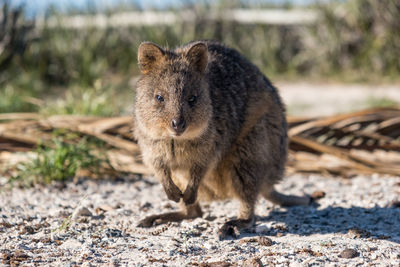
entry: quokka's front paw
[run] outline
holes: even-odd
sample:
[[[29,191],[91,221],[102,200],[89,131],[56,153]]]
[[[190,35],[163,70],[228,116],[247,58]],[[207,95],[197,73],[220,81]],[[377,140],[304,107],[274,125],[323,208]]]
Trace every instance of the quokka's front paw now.
[[[172,182],[170,183],[163,184],[164,188],[164,189],[169,200],[176,201],[174,202],[179,202],[182,197],[183,197],[182,193],[178,187],[173,183]]]
[[[183,200],[186,205],[190,205],[194,203],[196,203],[195,202],[197,198],[197,190],[196,190],[192,188],[186,188],[185,192],[183,194]]]

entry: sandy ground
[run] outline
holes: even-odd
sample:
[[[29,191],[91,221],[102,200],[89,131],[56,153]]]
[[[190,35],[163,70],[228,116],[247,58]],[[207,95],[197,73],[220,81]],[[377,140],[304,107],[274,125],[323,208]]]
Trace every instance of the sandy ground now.
[[[17,188],[0,193],[0,261],[4,265],[22,263],[26,266],[178,266],[228,266],[232,265],[245,266],[275,265],[280,266],[309,266],[313,265],[336,266],[400,266],[400,207],[393,201],[400,200],[400,177],[359,176],[350,180],[312,175],[292,175],[279,185],[280,192],[300,194],[322,190],[327,194],[314,205],[304,207],[280,208],[260,198],[257,208],[257,223],[253,228],[241,233],[240,238],[219,241],[215,232],[227,219],[235,217],[239,204],[235,201],[203,203],[204,217],[193,220],[147,229],[136,228],[137,221],[147,215],[177,209],[175,204],[167,200],[160,185],[151,177],[126,179],[118,181],[102,181],[84,180],[68,183],[65,188],[57,184],[50,186],[22,190]]]
[[[287,106],[289,115],[298,116],[322,116],[354,111],[361,110],[372,106],[393,103],[397,103],[400,107],[400,84],[382,85],[354,84],[342,84],[304,83],[288,83],[278,80],[275,84],[278,88],[283,99]]]

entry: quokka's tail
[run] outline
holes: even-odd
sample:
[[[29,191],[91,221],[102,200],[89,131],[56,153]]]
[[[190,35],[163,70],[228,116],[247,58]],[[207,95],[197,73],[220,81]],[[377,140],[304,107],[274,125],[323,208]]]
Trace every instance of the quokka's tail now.
[[[268,187],[270,188],[261,193],[265,198],[274,203],[279,205],[288,207],[289,206],[309,205],[312,201],[312,198],[309,196],[302,196],[286,195],[276,191],[274,187]]]

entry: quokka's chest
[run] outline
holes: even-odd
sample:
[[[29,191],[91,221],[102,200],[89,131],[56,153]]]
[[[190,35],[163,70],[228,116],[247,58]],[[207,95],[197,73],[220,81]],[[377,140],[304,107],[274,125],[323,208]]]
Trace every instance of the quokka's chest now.
[[[152,164],[154,162],[162,161],[164,166],[165,165],[171,169],[188,169],[200,159],[202,154],[203,154],[201,150],[189,145],[178,144],[173,140],[168,141],[156,142],[142,144],[144,153],[143,154],[144,159],[148,164]]]

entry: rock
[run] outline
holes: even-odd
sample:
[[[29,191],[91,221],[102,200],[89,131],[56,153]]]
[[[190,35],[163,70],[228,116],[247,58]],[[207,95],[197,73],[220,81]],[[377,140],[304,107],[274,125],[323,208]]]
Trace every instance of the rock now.
[[[153,206],[152,205],[152,204],[148,202],[144,203],[139,209],[141,211],[146,211]]]
[[[228,262],[222,261],[218,261],[220,262],[203,263],[201,263],[200,262],[199,267],[227,267],[238,266],[233,264],[232,264]]]
[[[0,227],[11,228],[12,226],[10,223],[3,218],[2,219],[0,222]]]
[[[21,250],[18,250],[13,253],[12,258],[15,261],[21,261],[25,260],[29,258],[28,254],[25,253],[25,252]]]
[[[341,258],[345,258],[349,259],[350,258],[354,258],[358,256],[359,254],[355,249],[351,249],[347,248],[348,249],[344,249],[339,255]]]
[[[322,253],[317,251],[313,251],[312,249],[308,248],[303,248],[301,249],[296,251],[296,254],[303,253],[316,257],[324,256],[323,255]]]
[[[117,229],[109,229],[111,228],[107,229],[105,232],[105,234],[108,238],[115,237],[122,237],[122,231]]]
[[[371,233],[365,230],[356,228],[352,228],[354,229],[349,229],[347,235],[352,238],[367,238],[371,236]]]
[[[0,259],[3,259],[1,260],[5,261],[10,259],[12,255],[10,251],[6,250],[7,251],[3,251],[0,255]]]
[[[22,250],[30,250],[30,247],[29,247],[24,244],[18,244],[18,248]]]
[[[260,236],[258,239],[258,243],[263,246],[271,246],[273,245],[273,241],[269,238],[264,236]]]
[[[263,267],[263,265],[260,259],[258,258],[253,258],[248,260],[247,260],[243,262],[242,266],[245,267]]]
[[[68,240],[67,240],[59,246],[61,247],[59,248],[66,249],[70,249],[72,250],[77,249],[81,249],[82,245],[78,240],[74,239],[70,239]]]
[[[21,234],[34,234],[35,232],[34,228],[31,226],[24,226],[20,233]]]
[[[218,247],[215,245],[209,243],[205,243],[203,244],[204,248],[205,248],[209,250],[216,250]]]
[[[322,198],[325,197],[326,193],[324,191],[318,190],[316,191],[314,191],[311,196],[311,197],[313,200],[317,200]]]
[[[105,205],[102,205],[98,206],[95,210],[96,214],[102,214],[108,211],[110,211],[114,209],[112,206],[104,204]]]
[[[88,208],[84,207],[80,207],[78,208],[73,212],[72,217],[74,219],[75,219],[81,216],[92,216],[92,214],[89,210]]]

